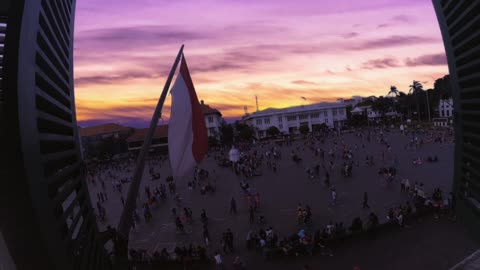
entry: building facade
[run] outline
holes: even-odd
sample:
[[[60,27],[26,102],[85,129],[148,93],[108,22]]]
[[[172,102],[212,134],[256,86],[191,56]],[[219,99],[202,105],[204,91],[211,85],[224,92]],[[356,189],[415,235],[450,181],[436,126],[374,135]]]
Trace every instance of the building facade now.
[[[209,137],[214,137],[217,139],[221,138],[220,137],[221,125],[223,124],[223,120],[222,115],[218,110],[210,107],[209,105],[205,104],[203,100],[201,100],[201,107],[204,114],[207,131]]]
[[[164,152],[168,151],[168,125],[161,125],[156,127],[152,140],[150,147],[151,150],[156,151]],[[140,151],[141,149],[149,129],[150,128],[145,128],[141,129],[136,129],[131,136],[127,138],[128,147],[128,151]]]
[[[81,141],[81,146],[82,156],[88,158],[95,157],[99,157],[103,154],[108,154],[110,157],[127,151],[127,144],[126,140],[133,132],[133,128],[128,127],[113,123],[107,123],[83,128],[79,128],[79,130]]]
[[[453,100],[451,97],[450,99],[444,100],[445,99],[440,99],[438,106],[438,109],[439,117],[444,118],[453,118]]]
[[[479,126],[480,106],[480,67],[479,63],[480,47],[480,1],[433,0],[445,47],[448,63],[453,101],[453,113],[455,132],[455,144],[454,179],[453,191],[457,198],[457,211],[460,218],[475,231],[475,236],[480,237],[480,188],[480,130]]]
[[[346,105],[342,103],[319,103],[308,105],[284,108],[280,109],[274,109],[272,108],[250,114],[244,117],[244,122],[253,127],[256,133],[256,138],[263,138],[267,136],[266,130],[272,126],[277,127],[282,134],[298,134],[300,126],[304,125],[309,127],[309,131],[314,131],[323,124],[327,125],[330,128],[341,128],[347,119],[346,112]]]
[[[73,67],[73,45],[75,0],[42,1],[38,0],[1,0],[0,5],[0,51],[0,78],[0,170],[1,188],[0,225],[2,249],[7,249],[10,259],[17,269],[107,269],[111,267],[101,240],[86,184],[83,165],[80,155],[80,148],[75,109]],[[0,260],[4,258],[3,251]]]

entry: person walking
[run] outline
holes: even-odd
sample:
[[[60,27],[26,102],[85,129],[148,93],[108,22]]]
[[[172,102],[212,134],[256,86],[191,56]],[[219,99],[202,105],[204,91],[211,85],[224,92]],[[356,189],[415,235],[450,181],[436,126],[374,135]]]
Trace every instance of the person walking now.
[[[365,208],[370,209],[369,205],[368,204],[368,196],[367,192],[364,192],[363,200],[363,204],[362,208],[365,209]]]

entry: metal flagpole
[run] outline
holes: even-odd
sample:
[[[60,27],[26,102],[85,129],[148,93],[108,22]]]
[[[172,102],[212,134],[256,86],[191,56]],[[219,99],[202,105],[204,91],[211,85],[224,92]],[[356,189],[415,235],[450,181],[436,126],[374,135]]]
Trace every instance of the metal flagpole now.
[[[145,159],[151,144],[152,139],[161,114],[162,108],[179,62],[183,54],[184,45],[182,45],[179,51],[164,87],[151,120],[149,129],[146,135],[143,145],[137,158],[136,166],[134,172],[133,177],[124,206],[117,229],[118,235],[115,248],[117,259],[118,267],[125,267],[128,259],[128,245],[129,233],[133,223],[133,216],[136,206],[136,201],[138,194],[139,188],[144,171]]]

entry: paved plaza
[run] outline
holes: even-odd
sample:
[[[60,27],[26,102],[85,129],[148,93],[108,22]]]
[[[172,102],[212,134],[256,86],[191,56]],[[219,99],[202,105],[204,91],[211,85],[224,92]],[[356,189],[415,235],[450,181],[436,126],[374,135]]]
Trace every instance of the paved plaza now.
[[[311,207],[313,228],[323,227],[329,222],[343,222],[347,228],[354,218],[358,216],[365,220],[370,212],[375,212],[383,223],[386,219],[388,209],[409,200],[409,194],[400,191],[400,179],[408,178],[412,186],[415,181],[423,183],[425,194],[430,195],[435,188],[440,188],[446,196],[451,189],[453,173],[453,155],[454,145],[451,141],[441,144],[428,141],[418,150],[405,148],[411,138],[398,132],[387,132],[384,137],[391,146],[391,151],[386,151],[384,145],[379,143],[373,133],[370,141],[351,134],[345,134],[336,139],[340,145],[342,141],[353,150],[353,158],[354,164],[352,177],[345,178],[341,173],[338,158],[331,174],[331,182],[336,188],[338,195],[338,202],[332,206],[330,191],[323,183],[324,172],[321,168],[320,178],[309,179],[306,170],[320,162],[320,157],[316,157],[311,149],[305,145],[306,139],[295,140],[292,145],[280,147],[282,158],[278,163],[278,170],[274,172],[263,162],[261,169],[262,175],[247,179],[250,187],[254,187],[260,195],[260,206],[258,215],[265,215],[267,226],[272,226],[280,239],[298,231],[300,227],[297,221],[297,203],[307,204]],[[210,178],[216,178],[216,192],[202,195],[199,190],[189,190],[186,183],[193,179],[176,179],[177,191],[182,199],[181,208],[172,200],[172,195],[167,193],[167,199],[152,209],[153,218],[147,224],[143,219],[130,235],[130,247],[144,249],[151,252],[165,248],[171,252],[176,245],[195,243],[204,245],[200,217],[201,209],[205,209],[209,218],[209,227],[211,242],[208,249],[210,254],[220,248],[221,234],[229,228],[233,231],[236,254],[248,254],[245,245],[245,238],[249,230],[258,228],[258,224],[250,224],[246,197],[239,183],[246,177],[236,175],[231,168],[219,167],[212,154],[203,161],[201,167],[210,172]],[[110,180],[106,178],[106,192],[109,200],[103,203],[106,210],[106,222],[98,222],[101,228],[107,225],[117,226],[122,209],[119,192],[113,190]],[[164,161],[161,165],[154,168],[161,175],[160,180],[151,181],[147,165],[139,193],[139,202],[147,201],[144,187],[148,186],[152,189],[160,185],[170,173],[168,161]],[[183,207],[190,207],[193,211],[193,223],[186,226],[185,233],[176,232],[172,210],[175,206],[181,214]],[[379,167],[389,167],[396,163],[397,175],[392,183],[387,184],[384,177],[378,175]],[[419,157],[423,159],[436,155],[439,160],[435,163],[425,162],[421,165],[415,167],[412,161]],[[93,205],[97,202],[97,192],[102,189],[99,184],[93,185],[89,183]],[[233,196],[237,201],[238,214],[229,214],[230,201]],[[328,137],[323,144],[319,144],[326,152],[333,147],[333,137]],[[291,154],[292,150],[300,154],[303,160],[299,165],[292,161]],[[362,209],[363,193],[368,192],[370,209]],[[373,155],[375,166],[369,166],[365,164],[365,155]],[[129,184],[123,185],[123,197],[126,197]],[[385,157],[382,162],[382,151]],[[263,151],[259,145],[258,151]]]

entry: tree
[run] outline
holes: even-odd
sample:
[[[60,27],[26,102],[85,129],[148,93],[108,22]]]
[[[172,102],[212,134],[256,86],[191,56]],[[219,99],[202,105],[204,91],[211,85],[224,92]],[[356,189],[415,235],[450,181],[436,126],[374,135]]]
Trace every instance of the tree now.
[[[274,126],[270,126],[266,131],[267,135],[271,137],[274,137],[280,134],[280,130],[276,127]]]
[[[410,88],[409,94],[411,94],[415,97],[416,105],[417,116],[417,120],[420,121],[420,111],[419,94],[422,93],[423,93],[423,86],[419,81],[415,81],[415,79],[412,84],[412,85],[409,86]]]
[[[237,121],[235,124],[235,128],[237,135],[240,140],[249,140],[253,139],[254,135],[254,129],[250,126],[246,124],[241,123]]]
[[[222,123],[220,130],[221,135],[220,138],[221,143],[225,145],[231,145],[233,142],[234,134],[234,130],[232,125],[226,123]]]
[[[212,148],[217,146],[218,144],[218,140],[213,136],[209,136],[208,139],[208,144],[209,148]]]
[[[304,135],[308,134],[310,131],[309,127],[307,126],[309,125],[301,125],[299,128],[300,133]]]

